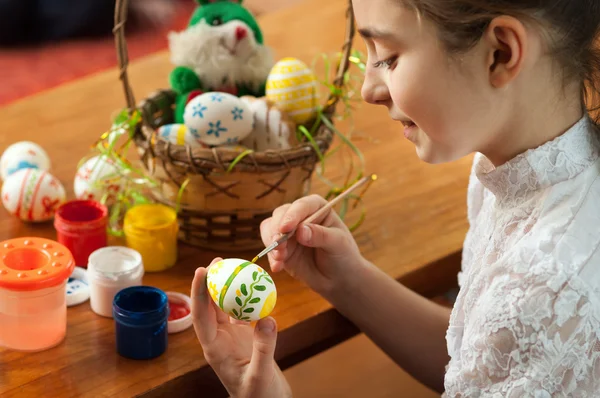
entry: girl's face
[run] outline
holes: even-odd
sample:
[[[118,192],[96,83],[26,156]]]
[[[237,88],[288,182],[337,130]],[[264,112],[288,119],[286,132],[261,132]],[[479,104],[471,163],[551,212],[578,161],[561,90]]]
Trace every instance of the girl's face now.
[[[501,109],[497,109],[498,103],[492,101],[492,87],[490,83],[486,58],[477,47],[455,59],[451,59],[442,47],[434,26],[429,22],[419,18],[415,12],[401,6],[401,0],[352,0],[358,29],[367,46],[368,64],[362,92],[365,101],[387,107],[391,118],[404,124],[404,135],[415,144],[418,156],[423,160],[430,163],[449,162],[491,145],[491,139],[500,121]]]

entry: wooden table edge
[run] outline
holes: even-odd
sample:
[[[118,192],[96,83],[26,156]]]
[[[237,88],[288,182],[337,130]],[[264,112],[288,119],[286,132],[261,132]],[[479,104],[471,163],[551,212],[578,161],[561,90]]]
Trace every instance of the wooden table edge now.
[[[276,360],[283,371],[324,351],[346,341],[360,333],[359,329],[339,313],[336,308],[332,307],[317,315],[279,332],[276,353]],[[458,250],[417,270],[399,278],[398,282],[410,289],[428,298],[432,298],[443,294],[457,286],[456,278],[460,268],[462,251]],[[179,376],[138,396],[146,398],[153,398],[179,396],[186,396],[199,393],[212,398],[225,398],[229,396],[210,366],[206,365]],[[295,350],[291,352],[285,342],[294,339]],[[317,324],[320,329],[320,334],[311,334]]]

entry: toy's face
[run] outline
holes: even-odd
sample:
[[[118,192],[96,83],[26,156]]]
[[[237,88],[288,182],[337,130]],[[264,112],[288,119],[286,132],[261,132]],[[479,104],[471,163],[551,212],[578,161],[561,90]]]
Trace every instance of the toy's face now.
[[[223,1],[200,6],[191,17],[190,26],[182,32],[169,34],[169,40],[172,64],[191,68],[205,85],[205,89],[219,90],[219,86],[228,83],[247,82],[258,87],[266,78],[273,64],[272,57],[269,49],[264,45],[261,31],[252,15],[238,3]]]

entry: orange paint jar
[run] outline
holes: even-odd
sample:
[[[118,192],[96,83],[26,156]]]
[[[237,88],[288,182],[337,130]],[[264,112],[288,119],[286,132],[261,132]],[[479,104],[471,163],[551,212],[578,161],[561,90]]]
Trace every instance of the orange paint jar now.
[[[0,346],[19,351],[41,351],[57,345],[62,342],[66,334],[67,322],[66,283],[74,268],[74,260],[69,250],[64,246],[54,241],[30,237],[8,240],[0,243]]]

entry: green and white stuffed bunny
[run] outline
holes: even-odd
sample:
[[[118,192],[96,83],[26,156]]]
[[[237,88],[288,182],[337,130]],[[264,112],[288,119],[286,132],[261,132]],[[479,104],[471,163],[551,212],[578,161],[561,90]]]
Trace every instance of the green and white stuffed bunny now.
[[[192,98],[205,92],[217,91],[230,93],[239,97],[246,95],[261,97],[265,95],[266,80],[274,64],[271,50],[264,45],[261,30],[252,14],[241,4],[243,0],[195,0],[200,4],[194,12],[186,29],[180,32],[171,32],[168,37],[171,61],[175,66],[169,77],[171,88],[176,92],[175,123],[183,123],[183,115],[186,105]]]

